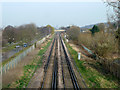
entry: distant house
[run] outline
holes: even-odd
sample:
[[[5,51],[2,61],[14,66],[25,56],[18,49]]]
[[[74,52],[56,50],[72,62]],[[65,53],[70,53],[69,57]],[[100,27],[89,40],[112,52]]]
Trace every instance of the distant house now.
[[[80,32],[84,32],[84,30],[80,29]]]
[[[89,30],[87,29],[80,29],[81,34],[82,33],[89,32]]]

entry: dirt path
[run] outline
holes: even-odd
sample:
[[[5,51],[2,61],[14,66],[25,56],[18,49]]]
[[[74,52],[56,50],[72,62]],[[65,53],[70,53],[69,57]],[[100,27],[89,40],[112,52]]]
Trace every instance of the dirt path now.
[[[81,53],[81,58],[83,59],[85,59],[83,58],[88,59],[88,57],[82,53],[86,53],[89,54],[82,49],[76,45],[72,43],[69,43],[70,46],[76,51],[80,53]]]

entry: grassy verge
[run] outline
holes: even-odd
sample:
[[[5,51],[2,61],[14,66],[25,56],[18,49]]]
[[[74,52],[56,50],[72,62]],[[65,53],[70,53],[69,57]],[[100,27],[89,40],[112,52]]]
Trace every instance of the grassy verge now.
[[[85,80],[86,83],[89,88],[116,88],[120,87],[116,78],[115,78],[111,75],[106,75],[106,76],[99,72],[94,68],[89,65],[90,64],[86,65],[87,63],[87,62],[82,60],[78,60],[78,55],[77,57],[78,53],[66,42],[65,43],[68,49],[70,54],[71,54],[72,58],[74,59],[77,66],[82,75]],[[94,64],[96,65],[96,67],[100,65],[98,63]]]
[[[50,41],[48,41],[46,45],[42,47],[42,48],[39,52],[37,56],[41,57],[39,58],[36,57],[36,59],[35,57],[32,63],[28,65],[25,65],[24,68],[24,75],[20,78],[22,79],[17,80],[14,84],[15,85],[10,85],[10,84],[6,87],[9,88],[12,86],[16,87],[17,88],[23,88],[27,87],[28,84],[30,80],[34,74],[37,69],[37,68],[41,67],[42,63],[43,58],[44,60],[44,54],[47,50],[51,43],[53,38],[51,38]]]
[[[2,52],[6,52],[11,50],[14,49],[17,44],[9,46],[7,46],[7,47],[2,49]]]

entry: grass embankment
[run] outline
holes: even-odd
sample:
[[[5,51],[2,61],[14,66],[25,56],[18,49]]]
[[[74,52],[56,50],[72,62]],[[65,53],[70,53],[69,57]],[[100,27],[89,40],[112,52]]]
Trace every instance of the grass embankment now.
[[[32,46],[27,46],[29,47],[23,48],[24,49],[20,51],[9,58],[7,60],[3,61],[2,62],[2,66],[5,66],[3,65],[10,61],[17,56],[26,50],[30,47]],[[15,48],[16,45],[13,45],[8,47],[3,49],[2,52],[6,52]],[[43,39],[44,38],[37,40],[39,41]],[[17,45],[19,45],[18,43]],[[36,43],[36,42],[35,41],[35,43]],[[32,45],[33,45],[33,44],[32,43]]]
[[[24,48],[22,49],[24,50],[22,50],[17,53],[16,53],[12,56],[4,61],[2,61],[2,66],[5,66],[3,65],[7,63],[17,56],[29,48],[31,46]]]
[[[24,75],[20,78],[22,79],[17,80],[14,84],[15,85],[8,85],[8,88],[12,86],[15,86],[17,88],[22,88],[27,87],[28,84],[30,80],[34,74],[36,70],[36,69],[41,67],[43,58],[44,58],[44,54],[47,50],[51,43],[53,38],[51,38],[50,41],[48,41],[46,45],[42,47],[42,48],[39,52],[37,56],[41,58],[38,58],[38,61],[36,56],[36,58],[35,58],[31,64],[27,65],[24,66]]]
[[[88,88],[116,88],[120,87],[118,83],[120,81],[116,81],[118,80],[111,75],[107,75],[109,74],[105,75],[104,75],[96,70],[96,69],[90,66],[88,62],[81,59],[82,60],[78,60],[78,55],[77,57],[78,53],[66,42],[65,43],[68,49],[70,54],[71,54],[72,58],[74,59],[77,66],[82,75],[85,80],[86,84],[87,84]],[[98,64],[100,63],[95,62],[97,63],[93,64],[97,67],[102,67]]]

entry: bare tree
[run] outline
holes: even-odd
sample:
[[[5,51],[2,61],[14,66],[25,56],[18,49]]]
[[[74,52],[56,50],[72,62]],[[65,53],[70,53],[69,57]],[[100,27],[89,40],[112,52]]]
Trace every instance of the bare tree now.
[[[104,32],[105,28],[105,27],[104,23],[100,23],[99,25],[98,23],[98,26],[100,30],[100,31]]]
[[[74,41],[78,42],[78,37],[80,33],[80,27],[76,26],[70,26],[66,31],[66,32],[69,36],[69,40],[70,39]]]
[[[106,0],[107,4],[107,5],[109,8],[113,8],[114,14],[111,15],[111,13],[108,18],[108,19],[112,18],[110,19],[115,22],[117,25],[117,29],[116,27],[117,31],[117,35],[119,46],[119,55],[120,53],[120,0]]]
[[[16,34],[16,29],[12,26],[8,25],[10,26],[8,26],[3,30],[3,34],[2,35],[3,39],[8,39],[6,40],[10,43],[14,42]]]

